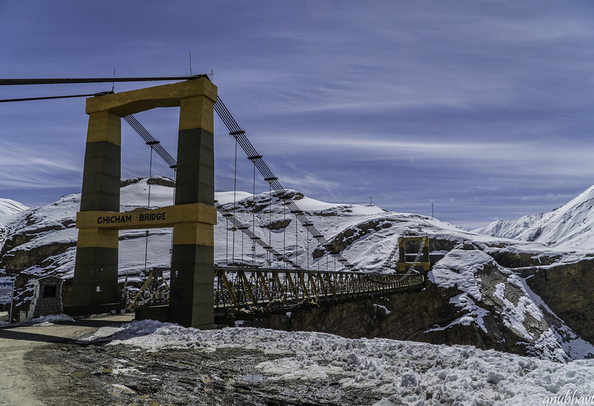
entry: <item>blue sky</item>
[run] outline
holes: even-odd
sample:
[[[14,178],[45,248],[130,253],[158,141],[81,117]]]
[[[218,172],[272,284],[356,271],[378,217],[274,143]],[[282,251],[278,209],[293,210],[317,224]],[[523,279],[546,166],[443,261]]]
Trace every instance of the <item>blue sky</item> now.
[[[26,1],[0,0],[0,78],[95,77],[117,77],[189,74],[191,52],[193,74],[213,72],[222,99],[285,187],[300,190],[312,198],[340,203],[373,203],[390,210],[430,215],[433,202],[437,218],[470,228],[495,220],[552,210],[594,184],[593,148],[594,108],[594,3],[590,1],[509,0],[295,1]],[[51,203],[63,195],[80,192],[87,121],[83,99],[0,104],[0,197],[11,198],[32,206]],[[178,111],[167,109],[137,114],[139,121],[175,156]],[[148,175],[149,150],[123,121],[123,177]],[[233,184],[233,142],[220,121],[216,121],[216,190],[230,190]],[[0,98],[89,93],[111,90],[111,84],[0,87]],[[252,164],[244,159],[239,166],[241,189],[251,190]],[[115,92],[152,85],[115,83]],[[156,164],[157,174],[172,175],[166,165]],[[262,180],[257,190],[268,190]]]

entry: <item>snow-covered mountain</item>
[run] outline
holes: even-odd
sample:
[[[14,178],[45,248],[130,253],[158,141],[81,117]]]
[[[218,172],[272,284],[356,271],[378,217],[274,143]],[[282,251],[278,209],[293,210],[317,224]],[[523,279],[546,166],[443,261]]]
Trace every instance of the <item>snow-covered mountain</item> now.
[[[3,225],[8,222],[10,222],[10,219],[17,214],[28,209],[28,207],[19,202],[9,199],[0,198],[0,247],[6,238],[7,229]]]
[[[388,212],[374,205],[335,204],[318,201],[290,190],[294,200],[327,239],[358,269],[365,271],[378,271],[396,246],[400,235],[424,233],[434,240],[433,250],[450,249],[456,244],[467,239],[489,244],[497,244],[499,239],[479,235],[433,218],[413,214]],[[6,234],[1,253],[0,267],[5,267],[9,274],[26,271],[33,274],[50,272],[69,279],[73,276],[76,239],[75,217],[80,205],[80,194],[64,196],[53,204],[21,211],[7,218],[3,227]],[[255,196],[245,192],[218,192],[215,197],[224,209],[234,211],[241,222],[250,227],[255,224],[255,234],[304,268],[315,269],[330,267],[332,271],[338,266],[306,231],[284,205],[282,200],[263,192]],[[137,274],[144,266],[146,256],[148,267],[168,267],[170,263],[171,229],[152,229],[148,238],[148,250],[146,250],[146,230],[120,231],[120,275]],[[252,241],[239,231],[234,233],[227,219],[219,214],[215,232],[215,261],[220,264],[229,262],[265,265],[269,259],[265,251],[258,246],[252,252]],[[149,186],[145,178],[122,181],[121,196],[121,212],[147,206]],[[151,187],[151,207],[173,205],[174,183],[166,178],[154,178]]]
[[[504,238],[535,242],[565,250],[594,250],[594,185],[580,194],[568,203],[550,212],[525,216],[517,219],[492,222],[488,225],[474,231],[487,235]]]
[[[10,199],[0,198],[0,222],[16,213],[26,210],[28,207],[19,202]]]
[[[594,341],[594,313],[588,295],[575,295],[576,287],[590,282],[589,257],[585,255],[567,254],[560,249],[533,242],[514,240],[474,233],[430,217],[407,213],[388,212],[376,206],[326,203],[309,198],[296,191],[289,191],[298,206],[330,243],[332,252],[338,252],[358,269],[366,272],[385,271],[386,262],[402,235],[428,235],[432,252],[445,257],[434,266],[429,276],[432,281],[424,291],[358,304],[356,308],[341,309],[334,324],[338,331],[329,331],[322,321],[328,316],[298,318],[296,311],[292,323],[300,328],[334,332],[348,336],[376,336],[442,343],[471,344],[484,348],[493,348],[555,360],[582,358],[594,353],[594,347],[587,340]],[[0,276],[5,275],[16,281],[18,296],[16,307],[26,308],[32,295],[33,280],[43,275],[52,274],[68,279],[73,277],[77,234],[74,217],[80,206],[80,195],[69,195],[47,206],[24,210],[8,216],[3,227],[0,256]],[[340,268],[336,260],[311,237],[279,198],[266,192],[259,194],[221,192],[216,194],[217,201],[225,210],[232,210],[243,224],[253,227],[254,233],[297,264],[308,269],[333,270]],[[140,281],[146,268],[169,268],[171,259],[171,229],[151,229],[147,241],[146,230],[120,231],[119,281]],[[263,266],[283,266],[258,246],[252,249],[253,241],[238,231],[234,232],[227,218],[219,214],[215,232],[215,262],[221,264],[232,262]],[[121,212],[147,206],[149,186],[147,179],[132,179],[121,183]],[[152,208],[173,205],[174,182],[165,178],[152,178],[150,186]],[[546,282],[567,273],[573,276],[557,283],[559,289],[551,292]],[[571,307],[564,306],[571,294]],[[343,311],[353,315],[345,320]]]

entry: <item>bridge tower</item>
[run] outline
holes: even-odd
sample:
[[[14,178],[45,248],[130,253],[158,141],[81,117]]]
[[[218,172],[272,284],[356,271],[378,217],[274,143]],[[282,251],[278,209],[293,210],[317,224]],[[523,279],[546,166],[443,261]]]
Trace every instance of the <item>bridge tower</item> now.
[[[80,211],[77,215],[78,241],[71,304],[65,310],[67,314],[78,315],[98,313],[119,308],[118,280],[119,230],[173,227],[173,244],[170,301],[167,319],[185,326],[213,328],[214,223],[216,225],[216,210],[214,206],[214,141],[213,106],[217,99],[217,89],[207,78],[201,77],[189,81],[94,97],[87,99],[86,109],[89,119],[85,157]],[[176,197],[174,206],[120,213],[121,139],[121,117],[159,107],[180,107],[178,142]]]

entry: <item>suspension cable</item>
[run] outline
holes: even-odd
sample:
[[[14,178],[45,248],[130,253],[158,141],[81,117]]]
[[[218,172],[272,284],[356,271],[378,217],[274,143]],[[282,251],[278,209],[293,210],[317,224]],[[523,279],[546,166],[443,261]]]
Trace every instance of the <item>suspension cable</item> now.
[[[0,103],[16,102],[31,101],[50,100],[57,99],[63,99],[72,98],[85,97],[102,96],[108,94],[112,94],[112,91],[106,91],[104,92],[95,93],[89,94],[65,95],[52,96],[36,97],[22,98],[4,99],[0,99]]]
[[[295,213],[295,228],[296,232],[295,253],[295,262],[299,264],[298,259],[298,225],[297,216]]]
[[[243,131],[239,126],[219,96],[217,101],[214,105],[215,110],[223,122],[229,130],[229,134],[233,136],[248,156],[260,156]],[[279,197],[288,194],[270,169],[263,160],[263,158],[254,159],[254,163],[264,178],[271,186],[275,191]],[[297,220],[303,224],[310,223],[307,217],[292,199],[285,202],[288,207],[293,213],[302,212],[296,216]],[[319,244],[325,247],[329,245],[328,241],[315,226],[310,226],[307,231],[317,240]],[[346,267],[350,269],[354,269],[352,264],[337,252],[328,252],[334,256]]]
[[[297,269],[301,268],[295,264],[285,256],[281,253],[276,250],[261,239],[256,237],[256,236],[249,228],[239,221],[237,217],[229,210],[225,210],[222,205],[215,201],[215,208],[226,218],[233,224],[235,228],[243,232],[248,237],[252,239],[271,254],[279,261],[284,261],[292,266]]]
[[[333,252],[327,248],[331,245],[313,224],[309,225],[309,220],[292,199],[289,193],[283,188],[278,179],[268,167],[239,126],[234,119],[220,98],[218,96],[217,101],[214,105],[214,109],[230,131],[230,133],[235,139],[234,197],[233,211],[237,210],[237,177],[238,143],[249,157],[254,157],[253,161],[255,166],[264,177],[264,180],[269,183],[270,190],[274,189],[277,197],[282,198],[283,202],[283,220],[286,220],[286,209],[289,208],[292,213],[296,213],[296,219],[307,227],[308,232],[326,249],[329,254],[336,256],[343,265],[350,269],[355,269],[349,262],[338,253]],[[154,140],[148,131],[141,126],[133,116],[126,116],[125,119],[145,140]],[[170,164],[170,167],[175,169],[177,165],[176,161],[159,144],[155,146],[155,150],[164,160]],[[285,264],[292,262],[286,258],[286,227],[283,230],[283,239],[284,253],[282,257]],[[233,227],[232,258],[235,258],[235,253],[236,233],[237,227]]]
[[[154,150],[175,172],[177,167],[177,162],[153,136],[146,129],[133,115],[128,115],[123,117],[123,118],[143,139],[147,145],[152,145],[148,143],[153,143]]]
[[[283,226],[283,255],[286,259],[286,230],[288,225],[287,224],[284,228]],[[283,201],[283,224],[286,224],[286,208],[285,201]],[[286,261],[285,263],[285,269],[286,267]]]
[[[262,240],[258,238],[250,231],[248,227],[242,224],[236,217],[234,211],[236,207],[236,202],[231,210],[224,209],[222,205],[215,201],[215,206],[220,213],[227,219],[226,258],[227,263],[229,263],[229,229],[233,230],[233,239],[232,244],[233,248],[231,260],[234,260],[235,251],[234,246],[236,240],[235,235],[236,230],[240,230],[266,250],[270,256],[274,256],[278,261],[282,260],[290,264],[297,269],[301,268],[289,260],[279,252],[273,248],[270,240],[270,244],[267,244]],[[141,137],[149,142],[156,141],[154,137],[132,116],[125,116],[129,119],[126,120]],[[155,144],[154,149],[166,162],[170,163],[170,167],[174,170],[174,178],[176,176],[177,161],[163,148],[161,153],[159,152],[162,147],[160,144]],[[229,227],[229,223],[233,223],[233,227]],[[175,189],[174,191],[174,204],[175,202]]]
[[[253,202],[252,213],[252,229],[255,234],[256,230],[255,216],[256,204],[256,168],[254,164],[253,169],[253,191],[252,198]],[[256,247],[255,239],[254,241],[252,238],[252,265],[255,265]]]
[[[269,225],[268,229],[269,237],[268,235],[269,239],[268,245],[272,245],[272,188],[269,184]],[[267,256],[268,254],[267,258],[268,266],[271,266],[271,261],[270,254],[268,251]]]
[[[200,75],[184,76],[139,77],[117,78],[114,77],[106,78],[40,78],[0,79],[0,86],[29,85],[60,84],[77,84],[100,83],[127,82],[154,81],[166,81],[189,80],[200,78],[208,78],[208,74],[198,74]]]

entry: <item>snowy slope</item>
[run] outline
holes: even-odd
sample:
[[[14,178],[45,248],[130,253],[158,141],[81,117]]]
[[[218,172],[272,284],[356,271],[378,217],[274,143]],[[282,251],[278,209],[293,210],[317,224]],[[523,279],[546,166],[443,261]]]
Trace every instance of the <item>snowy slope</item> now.
[[[306,197],[294,191],[288,191],[296,195],[294,201],[316,227],[333,245],[341,250],[341,254],[358,269],[364,271],[379,271],[387,258],[397,245],[399,237],[405,235],[427,235],[433,240],[443,240],[445,245],[453,246],[466,240],[470,240],[487,245],[495,245],[508,244],[513,242],[474,233],[437,219],[416,214],[388,212],[374,205],[352,204],[331,204]],[[308,269],[317,269],[329,265],[331,270],[335,269],[334,260],[327,255],[317,258],[312,258],[312,253],[318,244],[308,235],[306,230],[284,206],[281,200],[266,193],[253,196],[246,192],[237,193],[235,205],[232,192],[216,193],[217,199],[225,209],[235,212],[237,218],[246,225],[256,224],[256,235],[266,242],[272,241],[271,245],[278,250],[283,250],[291,260]],[[266,261],[265,253],[257,250],[252,256],[250,241],[237,231],[234,239],[232,233],[227,232],[227,220],[219,214],[218,225],[215,232],[215,259],[220,262],[229,262],[233,257],[233,242],[235,241],[235,262],[243,262],[264,265]],[[280,228],[269,230],[267,226],[284,223],[289,223]],[[529,249],[530,244],[517,243]],[[255,214],[252,210],[253,206],[257,208]]]
[[[15,214],[24,210],[28,209],[28,207],[16,201],[9,199],[0,198],[0,224],[4,222],[7,218]]]
[[[0,198],[0,247],[7,236],[8,231],[4,224],[10,222],[11,218],[15,216],[19,213],[28,209],[28,207],[16,201],[10,199],[6,199]]]
[[[48,255],[48,260],[34,265],[23,271],[27,273],[40,275],[50,273],[68,278],[73,277],[77,235],[75,224],[76,214],[80,208],[80,194],[75,194],[64,197],[52,204],[22,211],[10,217],[5,225],[6,239],[3,252],[8,259],[23,256],[35,256],[34,252],[61,245],[62,248],[59,253]],[[140,267],[144,268],[144,258],[146,245],[145,230],[120,231],[120,272],[124,275],[132,270],[138,272]],[[148,187],[146,179],[129,181],[121,190],[121,210],[125,211],[147,206],[148,200]],[[149,266],[167,266],[171,263],[168,258],[171,239],[170,230],[152,229],[149,239],[149,250],[154,254]],[[173,188],[160,185],[151,185],[151,207],[167,206],[173,204]]]
[[[397,244],[399,236],[425,234],[434,239],[441,239],[453,246],[458,243],[468,240],[488,245],[499,245],[511,242],[474,233],[430,217],[413,214],[388,212],[374,205],[335,204],[317,201],[290,190],[295,196],[295,201],[326,238],[358,269],[377,272]],[[255,225],[255,234],[304,268],[316,269],[323,268],[338,269],[334,259],[324,251],[285,207],[280,199],[265,193],[254,196],[244,192],[234,194],[230,192],[218,192],[215,197],[224,208],[233,211],[242,223],[251,227]],[[52,264],[37,264],[33,273],[55,273],[68,278],[73,276],[76,236],[75,219],[80,203],[80,194],[65,196],[53,204],[22,211],[10,217],[6,225],[8,235],[4,253],[14,257],[53,244],[70,245],[63,253],[52,255]],[[144,268],[146,254],[147,267],[168,267],[170,263],[171,229],[152,229],[149,233],[147,250],[146,230],[120,231],[120,274],[137,273]],[[270,258],[259,245],[252,252],[252,241],[241,232],[233,232],[226,218],[219,214],[215,232],[215,259],[216,263],[239,262],[264,266]],[[121,212],[147,206],[149,186],[145,178],[125,181],[121,191]],[[170,181],[163,179],[150,186],[152,208],[173,205],[174,187]],[[518,243],[519,247],[531,248],[532,244]],[[20,243],[9,239],[22,236]],[[270,263],[275,267],[282,264]],[[319,253],[313,255],[317,247]]]
[[[494,222],[482,228],[475,230],[476,232],[497,237],[508,238],[526,241],[532,241],[565,250],[594,250],[594,185],[568,203],[548,213],[544,213],[522,217],[518,219]]]

